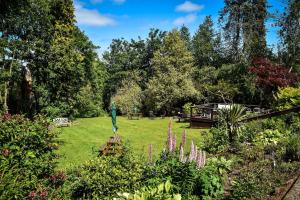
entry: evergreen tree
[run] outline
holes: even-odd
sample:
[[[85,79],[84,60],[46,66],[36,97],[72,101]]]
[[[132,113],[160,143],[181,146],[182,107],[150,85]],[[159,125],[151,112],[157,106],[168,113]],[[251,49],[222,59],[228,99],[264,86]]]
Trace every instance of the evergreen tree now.
[[[287,3],[286,8],[282,16],[280,16],[279,23],[279,24],[281,28],[279,32],[279,33],[281,37],[283,49],[283,59],[286,65],[290,67],[296,67],[297,64],[300,72],[300,20],[299,22],[300,16],[300,2],[296,0],[288,0]]]
[[[212,16],[207,16],[204,21],[199,27],[193,38],[192,45],[193,43],[193,53],[196,63],[197,67],[208,66],[212,66],[217,57],[216,56],[215,47],[214,49],[215,41],[214,36],[213,23],[211,17]]]
[[[223,28],[225,32],[225,36],[229,47],[231,51],[231,55],[232,59],[236,62],[240,62],[243,57],[243,61],[251,61],[257,57],[264,57],[266,54],[266,33],[265,24],[268,14],[267,9],[267,5],[266,0],[251,0],[247,1],[241,0],[224,0],[224,7],[221,11],[219,21],[223,24]]]
[[[170,112],[174,107],[174,106],[184,102],[196,96],[196,91],[192,80],[193,68],[193,61],[192,54],[190,53],[185,45],[185,42],[181,39],[180,32],[176,30],[173,30],[166,36],[160,49],[156,52],[155,52],[153,60],[152,59],[154,70],[154,75],[147,85],[146,94],[146,100],[149,106],[152,106],[152,109]]]
[[[181,25],[183,26],[180,28],[180,34],[183,41],[185,41],[186,45],[188,50],[191,50],[192,49],[191,44],[191,38],[190,33],[188,27],[184,26],[186,25]]]

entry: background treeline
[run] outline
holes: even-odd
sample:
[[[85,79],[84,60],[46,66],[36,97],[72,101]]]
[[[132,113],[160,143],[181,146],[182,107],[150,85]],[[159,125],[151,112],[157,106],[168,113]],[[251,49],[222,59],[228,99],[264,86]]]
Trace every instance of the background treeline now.
[[[224,1],[224,8],[220,11],[218,26],[214,25],[211,17],[207,16],[196,32],[192,36],[186,26],[166,32],[158,29],[151,29],[147,38],[128,41],[124,39],[114,39],[100,61],[96,53],[96,47],[92,43],[75,24],[74,8],[71,0],[25,0],[13,1],[1,0],[0,26],[1,30],[0,101],[3,112],[24,113],[30,116],[36,113],[44,113],[50,116],[63,116],[86,117],[99,115],[109,108],[111,101],[116,101],[121,114],[128,114],[135,109],[147,114],[151,111],[162,114],[169,114],[173,111],[179,111],[185,103],[222,102],[234,102],[270,106],[279,87],[296,86],[299,79],[297,75],[300,71],[300,2],[295,0],[287,0],[283,12],[278,14],[269,13],[269,6],[267,0],[246,1],[238,0]],[[267,45],[266,36],[267,29],[266,25],[271,19],[279,30],[279,40],[276,48],[271,48]]]

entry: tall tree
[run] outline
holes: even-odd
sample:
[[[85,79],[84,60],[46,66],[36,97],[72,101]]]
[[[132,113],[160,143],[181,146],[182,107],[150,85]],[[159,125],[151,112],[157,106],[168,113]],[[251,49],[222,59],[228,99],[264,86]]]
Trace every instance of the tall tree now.
[[[188,51],[184,41],[181,39],[180,32],[175,29],[167,34],[160,49],[156,52],[155,52],[153,60],[152,59],[154,70],[154,76],[152,77],[147,85],[146,94],[146,98],[148,105],[153,106],[152,109],[159,111],[163,110],[169,112],[177,105],[194,97],[195,97],[196,93],[192,79],[193,69],[193,61],[192,54]]]
[[[1,94],[4,107],[8,107],[10,112],[15,113],[24,113],[30,116],[36,112],[56,113],[55,115],[69,115],[77,111],[78,99],[76,93],[88,85],[95,86],[99,81],[95,80],[95,75],[100,73],[94,66],[99,66],[94,46],[75,25],[75,20],[73,0],[31,0],[11,1],[3,0],[1,3],[0,23],[1,43],[1,63],[0,71],[5,71],[5,75],[0,83]],[[93,87],[93,92],[97,90]]]
[[[219,20],[223,25],[223,27],[228,44],[231,51],[231,56],[235,62],[240,61],[241,58],[245,61],[251,60],[257,57],[264,57],[266,54],[266,34],[265,23],[268,15],[267,10],[267,5],[266,0],[251,0],[247,1],[241,0],[224,0],[224,7],[221,11]]]
[[[111,44],[109,51],[105,52],[103,56],[106,63],[106,67],[108,74],[108,78],[105,85],[104,100],[105,105],[107,108],[110,104],[110,99],[117,91],[121,86],[122,81],[129,78],[138,83],[140,87],[144,90],[146,88],[146,84],[153,75],[154,73],[154,69],[152,63],[152,58],[154,57],[154,53],[159,49],[161,45],[166,33],[157,29],[151,29],[146,40],[140,40],[142,39],[127,41],[123,39],[114,39]]]
[[[296,0],[287,0],[287,4],[285,8],[285,10],[282,16],[280,16],[279,23],[281,29],[280,29],[279,33],[281,37],[284,55],[283,59],[286,65],[290,67],[294,67],[295,64],[300,65],[300,6],[300,2]],[[299,67],[299,72],[300,70],[300,66]]]
[[[193,46],[193,53],[196,63],[197,67],[206,66],[212,66],[217,57],[216,54],[214,46],[215,44],[215,40],[214,36],[215,36],[213,28],[213,22],[211,18],[211,16],[207,16],[204,21],[199,27],[193,38],[192,44]]]
[[[185,25],[182,25],[181,29],[180,27],[180,34],[183,41],[185,41],[186,45],[189,51],[190,49],[191,51],[192,46],[191,48],[191,38],[190,33],[188,27],[185,26]]]

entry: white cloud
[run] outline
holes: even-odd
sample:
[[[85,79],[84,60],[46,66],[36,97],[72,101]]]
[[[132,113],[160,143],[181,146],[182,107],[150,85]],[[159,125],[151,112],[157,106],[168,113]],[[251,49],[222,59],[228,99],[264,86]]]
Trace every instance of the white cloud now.
[[[118,4],[122,4],[127,0],[114,0],[112,1]]]
[[[83,6],[79,4],[75,4],[75,13],[77,22],[82,25],[97,26],[107,26],[114,25],[116,24],[115,20],[107,16],[101,14],[96,10],[94,9],[92,10],[84,8]]]
[[[196,14],[190,14],[183,17],[180,17],[174,20],[173,23],[173,24],[178,25],[188,24],[194,22],[196,20],[197,16]]]
[[[192,12],[201,10],[205,7],[203,5],[195,4],[190,1],[185,1],[184,3],[177,6],[176,7],[176,11],[187,12]]]

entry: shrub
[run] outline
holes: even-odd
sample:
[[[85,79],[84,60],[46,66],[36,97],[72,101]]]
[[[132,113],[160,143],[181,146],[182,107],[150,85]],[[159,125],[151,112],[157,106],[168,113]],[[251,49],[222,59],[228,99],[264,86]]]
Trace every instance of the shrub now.
[[[53,150],[57,148],[57,144],[55,140],[58,133],[50,129],[50,124],[48,120],[41,116],[38,116],[32,121],[19,115],[12,116],[8,114],[0,117],[0,199],[8,199],[13,198],[18,199],[22,199],[26,198],[30,191],[35,190],[39,185],[43,185],[43,182],[53,173],[55,165],[55,160],[56,156]]]
[[[165,182],[169,178],[176,189],[176,191],[182,195],[183,199],[207,199],[218,198],[223,192],[223,179],[225,171],[228,169],[228,162],[224,159],[209,159],[207,164],[204,167],[200,168],[197,167],[195,162],[188,162],[182,163],[178,158],[178,151],[177,154],[167,155],[167,157],[163,157],[155,163],[155,165],[147,167],[144,172],[145,185],[155,185],[161,182]]]
[[[288,109],[294,106],[299,105],[300,105],[300,87],[296,88],[292,87],[288,87],[284,88],[280,88],[278,92],[277,91],[276,100],[276,107],[280,109],[280,110],[287,109]]]
[[[129,192],[133,192],[140,188],[141,183],[142,165],[139,161],[132,157],[131,153],[125,153],[120,156],[103,156],[90,161],[79,167],[69,172],[69,177],[68,182],[70,185],[70,191],[72,198],[79,199],[77,198],[98,199],[111,199],[118,196],[117,193]]]
[[[226,133],[226,129],[225,128],[221,126],[222,127],[216,128],[215,127],[211,128],[208,132],[207,131],[204,137],[203,148],[206,151],[212,153],[218,153],[223,152],[227,150],[229,145],[228,137]]]
[[[296,134],[291,134],[288,138],[286,143],[285,144],[285,159],[287,160],[296,161],[300,161],[300,137],[299,133],[294,133]]]
[[[260,132],[261,132],[262,128],[262,123],[258,121],[247,122],[243,127],[242,125],[241,130],[240,139],[239,137],[240,142],[244,142],[251,143],[254,141],[256,135]]]
[[[179,194],[175,194],[173,191],[173,187],[170,181],[169,180],[164,183],[159,184],[158,186],[153,188],[149,187],[145,187],[137,191],[133,194],[124,194],[119,196],[124,197],[124,199],[135,200],[152,200],[150,199],[163,200],[167,199],[170,200],[181,200],[181,195]]]

